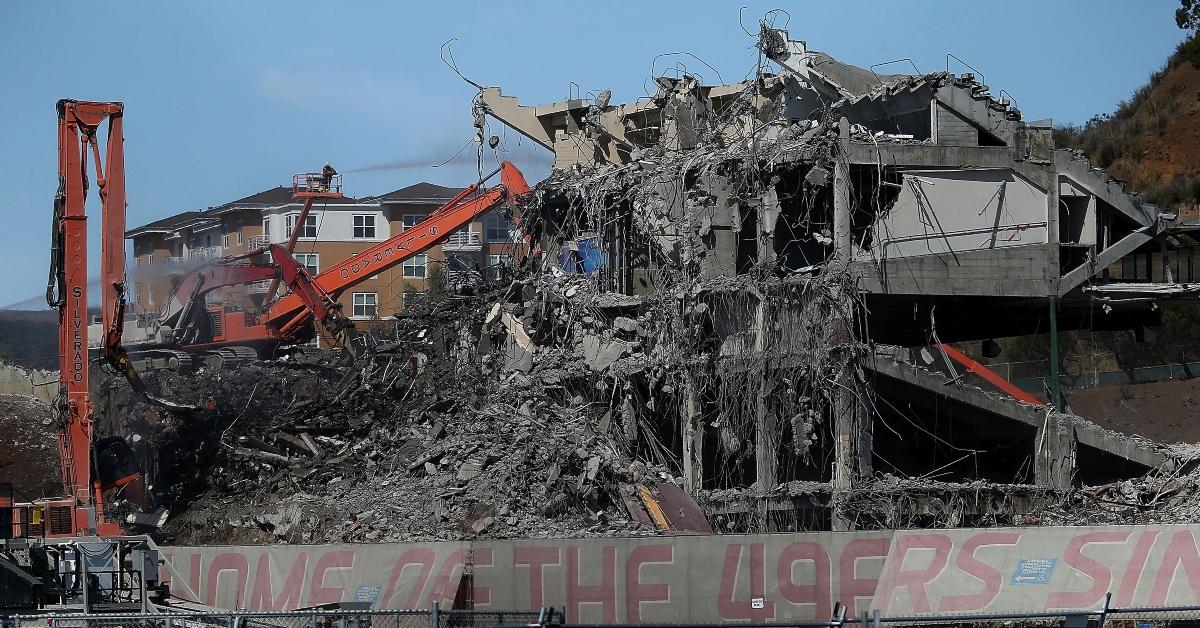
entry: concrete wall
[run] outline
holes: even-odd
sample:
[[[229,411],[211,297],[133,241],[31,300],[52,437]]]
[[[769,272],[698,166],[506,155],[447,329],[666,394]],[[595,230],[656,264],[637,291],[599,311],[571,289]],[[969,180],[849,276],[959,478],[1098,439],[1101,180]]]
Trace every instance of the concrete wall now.
[[[981,250],[1047,243],[1046,193],[1031,182],[1010,170],[990,170],[905,170],[898,199],[875,227],[876,256],[887,259],[935,254]]]
[[[10,394],[30,396],[35,397],[46,403],[51,404],[58,399],[58,372],[25,369],[20,367],[4,364],[0,364],[0,394]]]
[[[448,607],[468,559],[473,565],[475,607],[524,609],[564,605],[571,622],[701,622],[829,618],[834,600],[853,605],[855,613],[876,608],[886,614],[1038,611],[1095,607],[1111,591],[1114,607],[1200,604],[1200,526],[1158,526],[1067,527],[847,532],[558,540],[527,540],[410,544],[164,548],[173,595],[222,607],[281,610],[346,600],[373,601],[376,608],[428,607],[435,598]]]
[[[937,102],[933,109],[933,135],[935,143],[944,145],[961,146],[979,146],[979,131],[971,122],[945,106]]]

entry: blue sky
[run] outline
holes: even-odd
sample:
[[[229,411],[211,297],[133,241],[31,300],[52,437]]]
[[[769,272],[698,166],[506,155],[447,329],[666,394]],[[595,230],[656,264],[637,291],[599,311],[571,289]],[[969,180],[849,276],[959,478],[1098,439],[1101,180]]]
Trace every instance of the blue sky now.
[[[615,104],[644,95],[654,56],[683,50],[703,59],[728,82],[742,79],[756,63],[753,41],[737,24],[740,5],[749,29],[765,11],[779,6],[791,13],[791,35],[843,61],[862,66],[908,57],[924,72],[944,69],[949,52],[980,70],[995,93],[1003,88],[1016,99],[1027,118],[1080,123],[1096,113],[1111,111],[1161,65],[1184,35],[1172,22],[1176,0],[1059,0],[859,2],[705,2],[326,2],[6,2],[0,3],[0,58],[5,72],[0,87],[0,171],[5,187],[0,206],[6,221],[0,235],[5,271],[0,273],[1,305],[35,297],[45,289],[52,196],[56,186],[55,102],[62,98],[124,101],[129,225],[137,225],[180,211],[208,207],[290,181],[291,173],[318,168],[328,160],[344,172],[347,193],[357,196],[381,193],[420,181],[466,186],[475,174],[473,165],[422,166],[447,160],[474,134],[469,109],[474,91],[439,61],[439,46],[451,37],[457,62],[465,75],[536,105],[566,98],[575,81],[583,91],[613,89]],[[658,68],[680,61],[712,82],[714,72],[690,58],[660,58]],[[517,163],[528,171],[545,174],[547,160],[527,157]],[[510,133],[505,144],[518,153],[535,150]],[[390,162],[410,167],[351,172]]]

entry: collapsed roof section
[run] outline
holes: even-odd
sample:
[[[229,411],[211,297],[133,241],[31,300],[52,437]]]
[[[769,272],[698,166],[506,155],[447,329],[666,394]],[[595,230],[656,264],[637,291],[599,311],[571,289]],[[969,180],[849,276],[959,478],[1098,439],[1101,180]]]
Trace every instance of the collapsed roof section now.
[[[1054,149],[1049,122],[1026,122],[1009,99],[997,98],[974,75],[943,72],[888,75],[842,63],[764,25],[757,46],[780,70],[735,84],[706,86],[690,75],[654,78],[658,91],[631,104],[612,104],[607,90],[592,100],[574,99],[532,108],[492,87],[481,89],[475,107],[554,152],[558,181],[571,172],[590,172],[595,179],[645,181],[666,170],[683,170],[687,190],[672,190],[665,182],[639,202],[658,212],[651,239],[663,258],[682,265],[697,264],[703,277],[733,276],[755,265],[771,266],[780,276],[815,272],[840,252],[853,263],[859,288],[870,295],[906,295],[904,306],[938,297],[1006,298],[1005,307],[1033,306],[1031,299],[1061,298],[1067,319],[1080,317],[1089,306],[1079,287],[1118,279],[1107,269],[1127,254],[1149,247],[1181,226],[1074,152]],[[1035,321],[1045,318],[1044,304],[1015,317]],[[761,246],[746,246],[745,233],[757,227]]]

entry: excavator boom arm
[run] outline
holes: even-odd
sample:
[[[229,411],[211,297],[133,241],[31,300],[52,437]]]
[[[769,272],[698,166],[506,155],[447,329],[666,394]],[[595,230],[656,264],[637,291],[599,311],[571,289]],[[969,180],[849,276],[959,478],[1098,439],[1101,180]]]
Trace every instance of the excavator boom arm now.
[[[482,181],[465,190],[445,205],[432,213],[424,220],[394,236],[346,259],[315,276],[312,283],[321,292],[335,299],[346,290],[429,249],[446,238],[455,231],[508,199],[527,194],[530,189],[522,174],[512,163],[505,161],[497,171],[486,177],[484,181],[499,172],[502,183],[467,201],[470,196],[482,188]],[[308,316],[296,316],[307,308],[299,295],[292,293],[271,305],[263,322],[281,327],[281,333],[288,333],[300,325]]]

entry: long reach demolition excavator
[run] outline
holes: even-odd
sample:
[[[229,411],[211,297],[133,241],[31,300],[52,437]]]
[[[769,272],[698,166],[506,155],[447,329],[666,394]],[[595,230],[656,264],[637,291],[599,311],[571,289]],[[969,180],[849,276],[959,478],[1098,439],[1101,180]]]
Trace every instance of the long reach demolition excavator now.
[[[58,190],[54,200],[50,278],[47,293],[48,304],[59,311],[60,396],[55,408],[64,496],[57,498],[29,500],[11,490],[0,498],[0,612],[40,609],[91,613],[145,611],[168,595],[159,573],[159,555],[153,543],[145,536],[126,535],[118,524],[105,518],[105,491],[130,486],[139,476],[128,445],[122,437],[93,438],[98,418],[89,388],[91,376],[87,337],[89,319],[87,221],[85,209],[89,152],[95,164],[95,183],[102,205],[100,277],[101,317],[105,332],[100,353],[105,362],[130,379],[136,391],[146,392],[121,345],[125,298],[125,258],[124,235],[126,200],[123,142],[123,103],[64,100],[58,101]],[[97,132],[107,120],[106,157],[102,162]],[[152,400],[176,410],[185,408],[160,400]]]
[[[313,277],[291,254],[315,200],[341,198],[340,176],[328,172],[299,174],[293,177],[293,198],[305,201],[287,244],[278,244],[215,260],[188,273],[179,282],[156,319],[126,322],[126,345],[133,359],[146,368],[186,368],[203,364],[216,369],[272,355],[280,346],[294,346],[309,341],[318,331],[354,353],[354,325],[343,313],[337,300],[345,291],[432,248],[481,215],[528,193],[531,189],[520,171],[506,160],[498,168],[416,224],[345,259]],[[267,280],[271,282],[259,311],[231,310],[219,304],[207,304],[206,296],[219,288]],[[499,173],[500,183],[487,188],[484,184]],[[288,287],[288,293],[275,298],[280,285]]]

